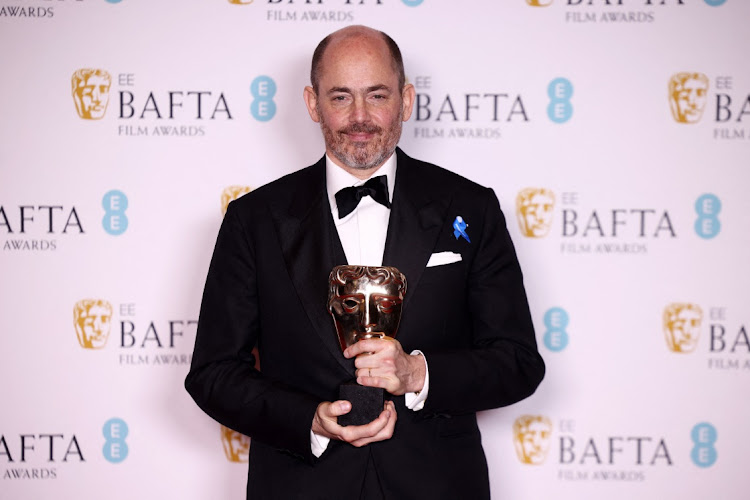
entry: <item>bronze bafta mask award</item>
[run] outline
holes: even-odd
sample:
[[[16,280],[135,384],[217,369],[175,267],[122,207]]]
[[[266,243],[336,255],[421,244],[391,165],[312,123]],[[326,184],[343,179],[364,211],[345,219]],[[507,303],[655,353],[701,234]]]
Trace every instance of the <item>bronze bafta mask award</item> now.
[[[329,295],[328,306],[335,323],[338,338],[342,351],[359,340],[373,338],[395,338],[401,317],[402,304],[406,291],[406,278],[399,270],[393,267],[349,266],[337,266],[331,272],[329,279]],[[384,404],[384,389],[361,386],[353,382],[341,385],[339,398],[352,402],[352,411],[338,419],[339,425],[362,425],[371,422],[382,412]]]

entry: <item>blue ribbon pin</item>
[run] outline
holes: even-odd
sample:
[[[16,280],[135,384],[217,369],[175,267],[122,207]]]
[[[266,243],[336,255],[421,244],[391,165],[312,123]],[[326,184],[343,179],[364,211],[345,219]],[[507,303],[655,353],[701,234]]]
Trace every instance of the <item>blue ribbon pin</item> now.
[[[468,225],[461,216],[457,216],[453,223],[454,232],[453,233],[457,240],[461,235],[467,242],[471,243],[468,234],[465,232]]]

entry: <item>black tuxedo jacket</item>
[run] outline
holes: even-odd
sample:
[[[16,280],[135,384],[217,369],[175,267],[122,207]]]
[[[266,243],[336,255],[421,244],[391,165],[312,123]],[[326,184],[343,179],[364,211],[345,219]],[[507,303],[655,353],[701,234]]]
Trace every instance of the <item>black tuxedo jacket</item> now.
[[[215,420],[252,438],[249,463],[248,499],[358,499],[368,463],[375,471],[386,499],[477,499],[490,497],[487,467],[476,420],[477,411],[509,405],[531,395],[544,376],[544,363],[539,356],[519,266],[496,196],[492,191],[436,166],[412,159],[397,149],[397,173],[383,262],[404,272],[408,287],[397,337],[406,351],[422,349],[429,364],[430,388],[424,409],[416,412],[405,408],[403,396],[393,398],[399,415],[392,439],[359,448],[334,440],[319,459],[310,452],[310,427],[319,402],[337,400],[338,385],[355,377],[353,361],[344,359],[326,304],[329,270],[346,261],[332,217],[326,191],[325,160],[260,188],[230,204],[218,236],[205,287],[191,369],[185,386],[200,407]],[[432,253],[450,251],[462,255],[459,262],[426,268]],[[453,222],[459,215],[466,221],[469,240],[454,237]],[[259,347],[261,372],[254,368],[253,347]]]

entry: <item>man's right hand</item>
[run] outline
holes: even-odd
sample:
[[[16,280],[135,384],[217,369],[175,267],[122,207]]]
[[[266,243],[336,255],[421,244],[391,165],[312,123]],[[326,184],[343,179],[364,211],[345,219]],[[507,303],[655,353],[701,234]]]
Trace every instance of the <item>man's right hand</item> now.
[[[390,401],[385,402],[384,409],[376,419],[366,425],[356,426],[339,426],[336,418],[347,413],[351,410],[351,402],[344,400],[331,402],[324,402],[319,404],[312,422],[312,431],[316,434],[330,439],[334,439],[346,442],[356,447],[361,447],[373,442],[382,441],[392,438],[397,418],[394,402]]]

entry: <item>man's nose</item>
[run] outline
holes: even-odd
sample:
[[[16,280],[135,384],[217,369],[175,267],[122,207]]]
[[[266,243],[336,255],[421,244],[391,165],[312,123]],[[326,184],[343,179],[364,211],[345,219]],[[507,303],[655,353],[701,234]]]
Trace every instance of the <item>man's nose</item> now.
[[[369,120],[369,113],[367,105],[364,98],[360,97],[354,98],[352,109],[352,113],[350,119],[355,122],[360,123],[365,122]]]

